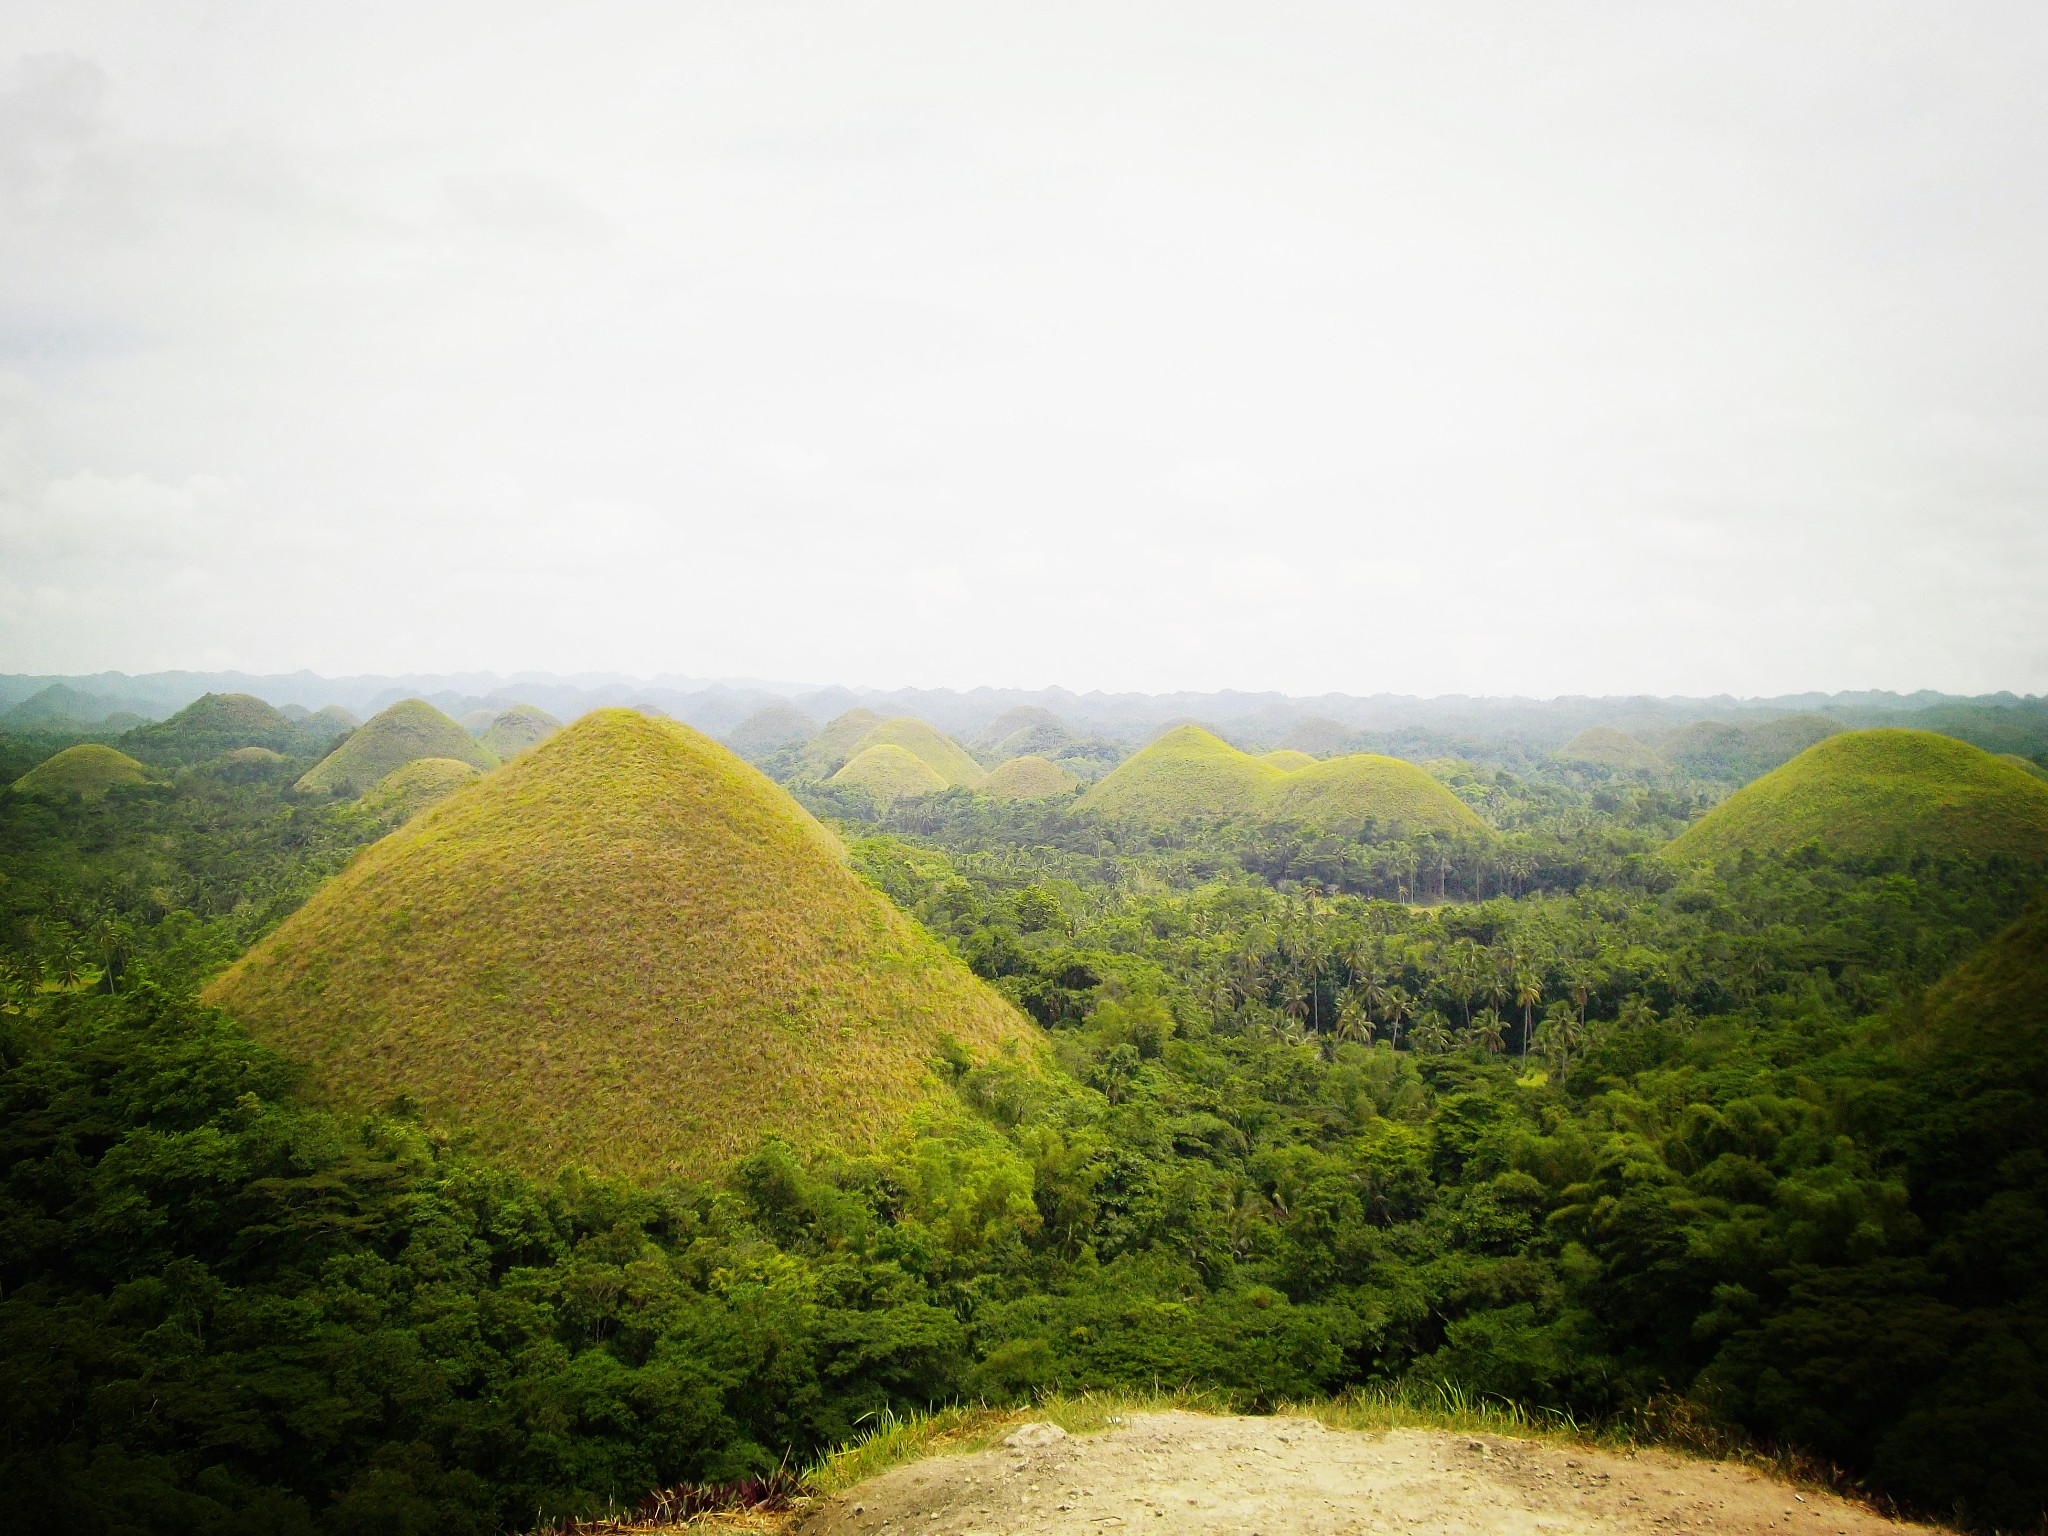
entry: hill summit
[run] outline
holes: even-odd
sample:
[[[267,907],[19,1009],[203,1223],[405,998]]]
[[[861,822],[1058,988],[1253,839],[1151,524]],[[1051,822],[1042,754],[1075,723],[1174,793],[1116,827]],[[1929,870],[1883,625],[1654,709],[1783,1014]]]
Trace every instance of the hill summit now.
[[[95,743],[84,743],[63,749],[14,781],[12,788],[20,793],[60,795],[76,794],[85,799],[98,799],[116,785],[143,783],[147,775],[143,764],[112,747]]]
[[[1197,725],[1172,728],[1114,770],[1080,798],[1079,807],[1116,820],[1151,822],[1223,821],[1299,822],[1328,827],[1373,824],[1382,835],[1405,836],[1431,832],[1484,833],[1485,825],[1473,811],[1419,767],[1399,759],[1363,753],[1301,762],[1302,754],[1276,753],[1262,759],[1238,750]]]
[[[950,1037],[978,1056],[1035,1039],[1031,1025],[846,866],[839,843],[780,789],[726,749],[685,726],[617,709],[594,712],[375,843],[208,990],[208,997],[308,1064],[315,1090],[334,1103],[372,1107],[409,1093],[432,1115],[466,1127],[485,1149],[537,1170],[576,1160],[642,1179],[705,1171],[768,1134],[809,1145],[871,1145],[928,1089],[930,1063]]]
[[[497,765],[495,756],[471,737],[458,723],[421,699],[408,699],[389,706],[347,737],[298,781],[298,789],[326,793],[360,794],[405,764],[429,757],[450,758],[483,770]]]
[[[1668,845],[1669,856],[1686,861],[1714,860],[1748,851],[1783,854],[1817,839],[1834,851],[1863,854],[1903,853],[1959,854],[1982,857],[2002,852],[2027,861],[2048,863],[2048,784],[1968,743],[1930,732],[1896,729],[1849,731],[1827,737],[1730,796]]]

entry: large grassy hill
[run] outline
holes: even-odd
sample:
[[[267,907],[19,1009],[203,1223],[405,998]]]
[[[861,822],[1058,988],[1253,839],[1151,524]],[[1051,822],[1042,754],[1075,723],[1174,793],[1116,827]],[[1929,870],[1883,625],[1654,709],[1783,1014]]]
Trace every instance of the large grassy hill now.
[[[308,725],[297,724],[263,700],[250,695],[208,693],[163,721],[138,727],[124,735],[124,746],[142,761],[164,765],[188,764],[216,758],[241,746],[262,746],[288,755],[306,750]]]
[[[978,1056],[1036,1040],[1031,1025],[848,868],[836,840],[770,781],[697,731],[621,709],[591,714],[377,842],[207,990],[207,997],[307,1064],[313,1091],[330,1102],[367,1108],[410,1094],[432,1119],[462,1126],[488,1151],[540,1171],[570,1160],[641,1179],[703,1172],[769,1134],[806,1146],[873,1144],[930,1088],[930,1065],[950,1037]]]
[[[408,699],[392,705],[352,733],[299,780],[298,787],[309,792],[359,794],[407,763],[430,757],[452,758],[483,770],[497,765],[495,756],[468,735],[459,724],[421,699]]]
[[[1714,721],[1700,721],[1654,736],[1655,750],[1668,762],[1696,776],[1746,782],[1785,763],[1813,745],[1846,729],[1837,721],[1819,715],[1799,714],[1764,720],[1748,726],[1737,726]]]
[[[1174,728],[1123,763],[1081,797],[1080,808],[1112,819],[1156,823],[1196,821],[1302,821],[1330,827],[1358,827],[1370,821],[1381,835],[1400,836],[1431,832],[1482,832],[1486,827],[1473,811],[1420,768],[1399,759],[1359,753],[1293,766],[1295,756],[1281,753],[1282,762],[1252,757],[1193,724]]]
[[[1669,856],[1687,862],[1716,860],[1745,852],[1784,853],[1815,840],[1837,853],[2009,854],[2028,861],[2048,862],[2048,784],[1972,745],[1930,732],[1881,729],[1833,734],[1729,797],[1669,845]]]
[[[14,781],[13,788],[21,793],[63,796],[75,794],[87,799],[97,799],[117,785],[143,783],[147,777],[144,765],[111,746],[87,742],[60,751]]]
[[[1078,779],[1057,763],[1037,755],[1026,755],[1008,760],[989,773],[979,786],[980,792],[996,799],[1042,799],[1069,793],[1078,785]]]
[[[850,760],[860,749],[863,739],[885,719],[871,708],[855,707],[835,717],[802,747],[802,757],[818,774],[829,775]]]
[[[394,824],[408,820],[481,776],[478,767],[452,758],[430,757],[411,761],[386,776],[361,796],[361,808]]]
[[[478,736],[479,746],[499,761],[508,760],[539,744],[561,728],[561,721],[546,711],[528,704],[518,704],[496,714]]]
[[[889,742],[866,747],[833,774],[828,782],[865,793],[883,810],[903,799],[916,798],[941,792],[950,787],[940,773],[909,749]]]
[[[1058,715],[1040,706],[1016,706],[1004,711],[975,736],[972,746],[990,760],[1002,761],[1026,755],[1055,756],[1076,740],[1075,733]]]
[[[908,716],[885,719],[862,738],[858,746],[862,752],[881,746],[900,747],[922,760],[940,776],[948,787],[972,786],[983,778],[983,768],[956,741],[925,721]]]

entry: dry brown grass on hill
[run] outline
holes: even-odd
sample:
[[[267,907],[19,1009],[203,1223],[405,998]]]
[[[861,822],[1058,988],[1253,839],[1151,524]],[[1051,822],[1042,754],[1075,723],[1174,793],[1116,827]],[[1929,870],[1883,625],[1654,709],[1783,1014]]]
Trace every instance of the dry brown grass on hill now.
[[[264,1038],[307,1061],[314,1090],[331,1103],[370,1108],[410,1094],[433,1118],[467,1128],[485,1149],[536,1171],[575,1161],[640,1179],[704,1172],[770,1134],[804,1146],[870,1146],[932,1088],[930,1065],[950,1036],[977,1056],[1036,1047],[1033,1026],[846,867],[838,842],[779,788],[718,744],[684,726],[612,709],[588,716],[377,842],[207,992]]]

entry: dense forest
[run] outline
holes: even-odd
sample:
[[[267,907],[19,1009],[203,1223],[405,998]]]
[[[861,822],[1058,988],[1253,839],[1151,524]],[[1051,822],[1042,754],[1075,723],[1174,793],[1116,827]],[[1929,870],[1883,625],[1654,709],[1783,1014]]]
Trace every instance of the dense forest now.
[[[846,843],[855,870],[1046,1031],[1044,1060],[941,1050],[929,1065],[944,1085],[885,1146],[841,1154],[765,1141],[715,1176],[648,1187],[581,1165],[543,1176],[497,1164],[402,1095],[367,1115],[321,1107],[301,1091],[303,1068],[197,997],[203,985],[417,807],[402,798],[300,787],[335,739],[304,733],[249,747],[54,728],[0,736],[0,783],[90,736],[120,746],[148,771],[94,788],[0,790],[0,1472],[20,1531],[497,1532],[599,1510],[661,1485],[755,1475],[853,1436],[880,1411],[1098,1387],[1204,1386],[1258,1407],[1356,1387],[1444,1384],[1585,1420],[1685,1421],[1822,1459],[1903,1507],[1987,1529],[2037,1526],[2048,1501],[2048,938],[2042,865],[1998,846],[1854,847],[1826,839],[1692,863],[1667,856],[1670,841],[1757,770],[1541,759],[1429,764],[1478,829],[1428,832],[1266,817],[1103,819],[1074,808],[1119,753],[1090,737],[1070,750],[1071,791],[1006,800],[962,784],[891,798],[835,778],[788,741],[752,755]]]

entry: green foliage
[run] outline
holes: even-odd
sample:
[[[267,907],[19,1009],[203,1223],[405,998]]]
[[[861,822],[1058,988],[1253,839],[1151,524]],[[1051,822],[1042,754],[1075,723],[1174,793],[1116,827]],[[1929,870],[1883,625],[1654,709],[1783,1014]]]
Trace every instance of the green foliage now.
[[[303,752],[324,734],[315,721],[296,723],[265,702],[247,694],[208,694],[165,720],[135,728],[123,737],[124,749],[142,761],[158,766],[184,765],[216,758],[239,747],[260,746],[291,756]]]
[[[394,828],[482,776],[478,769],[468,763],[449,758],[430,757],[414,760],[393,771],[359,798],[361,812]]]
[[[727,743],[734,751],[751,760],[778,749],[803,742],[816,734],[819,726],[810,717],[788,704],[779,703],[765,706],[743,721],[728,736]]]
[[[884,811],[903,799],[917,798],[944,791],[949,786],[943,776],[922,758],[902,746],[885,743],[865,747],[830,777],[829,783],[859,793]]]
[[[2005,856],[2036,863],[2048,862],[2048,785],[1979,749],[1946,736],[1919,731],[1873,730],[1834,734],[1730,797],[1672,843],[1669,856],[1682,861],[1722,859],[1746,852],[1786,854],[1812,841],[1836,851],[1857,854],[1915,853]]]
[[[13,788],[17,793],[60,796],[71,795],[96,799],[118,785],[142,784],[148,773],[142,764],[111,746],[85,742],[60,751],[14,781]]]
[[[1041,756],[1025,755],[1008,759],[989,773],[977,787],[980,793],[998,799],[1041,799],[1068,794],[1078,786],[1078,779],[1059,765]]]
[[[880,747],[892,747],[908,752],[926,764],[940,779],[945,787],[973,786],[984,776],[980,765],[949,737],[924,721],[909,717],[898,717],[882,721],[859,740],[858,754]]]
[[[1659,754],[1633,737],[1612,727],[1596,726],[1582,731],[1559,749],[1556,755],[1562,761],[1608,768],[1628,773],[1655,774],[1668,770],[1668,764]]]
[[[532,705],[520,704],[496,714],[479,736],[478,743],[492,758],[500,761],[507,760],[537,745],[561,728],[561,722],[552,715]]]
[[[858,752],[864,739],[876,727],[883,723],[883,717],[871,709],[856,707],[837,716],[802,747],[802,759],[812,771],[822,777],[832,774]]]
[[[423,700],[409,699],[390,706],[348,736],[298,781],[298,787],[306,792],[358,795],[406,764],[425,758],[447,758],[463,762],[481,770],[496,766],[497,758],[452,720]]]
[[[591,714],[373,846],[211,987],[206,995],[309,1064],[311,1089],[325,1101],[368,1110],[412,1094],[430,1116],[528,1169],[575,1162],[642,1179],[706,1170],[770,1132],[807,1146],[862,1144],[886,1133],[928,1089],[927,1064],[940,1037],[952,1036],[979,1055],[1030,1044],[1030,1026],[845,867],[838,842],[753,768],[689,728],[613,709]]]

